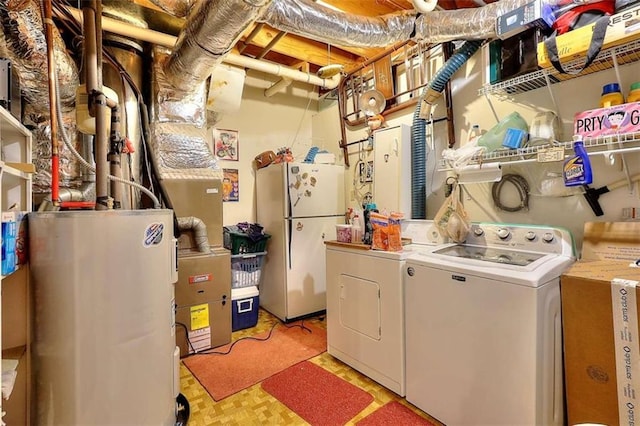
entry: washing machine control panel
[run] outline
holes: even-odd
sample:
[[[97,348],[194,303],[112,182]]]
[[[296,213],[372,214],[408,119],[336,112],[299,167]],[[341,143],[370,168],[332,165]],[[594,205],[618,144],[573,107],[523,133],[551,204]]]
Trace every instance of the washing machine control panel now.
[[[567,229],[530,225],[522,225],[491,223],[473,223],[470,231],[464,244],[482,246],[506,248],[536,252],[569,256],[574,256],[573,245],[573,240],[571,235]]]

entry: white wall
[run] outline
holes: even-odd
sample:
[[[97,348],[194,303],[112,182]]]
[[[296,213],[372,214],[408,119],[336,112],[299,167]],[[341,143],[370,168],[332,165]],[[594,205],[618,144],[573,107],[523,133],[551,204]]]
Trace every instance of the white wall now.
[[[290,147],[296,160],[303,160],[312,145],[316,145],[313,140],[311,128],[312,116],[318,110],[317,90],[307,85],[294,83],[279,93],[269,98],[264,96],[264,90],[276,81],[275,77],[249,70],[243,91],[243,96],[239,112],[224,114],[215,128],[239,130],[239,161],[217,161],[220,168],[239,169],[239,202],[223,202],[223,225],[233,225],[239,222],[256,222],[255,189],[255,173],[253,162],[256,155],[267,150],[277,151],[281,147]]]
[[[622,221],[622,207],[640,207],[637,185],[633,185],[631,190],[626,186],[601,196],[600,200],[605,216],[596,217],[584,198],[581,189],[568,189],[563,197],[543,196],[540,185],[548,172],[561,173],[562,162],[552,163],[533,163],[522,165],[502,165],[503,173],[519,173],[527,179],[531,188],[530,209],[512,213],[496,210],[491,195],[491,183],[465,185],[468,191],[464,196],[464,202],[472,221],[538,224],[567,227],[573,233],[579,248],[581,244],[584,221]],[[482,55],[479,51],[452,79],[455,132],[457,141],[456,148],[467,139],[467,133],[473,123],[477,123],[485,132],[497,123],[491,107],[495,109],[500,119],[516,110],[530,123],[537,112],[554,109],[549,90],[544,88],[517,95],[512,100],[500,101],[492,96],[488,99],[478,94],[483,82],[482,69]],[[576,112],[598,107],[601,89],[604,84],[616,81],[614,70],[610,70],[551,85],[563,123],[564,141],[571,140],[573,117]],[[434,163],[448,143],[445,122],[435,124],[435,151],[429,154],[427,188],[427,218],[433,218],[444,198],[443,183],[446,177],[446,172],[436,170]],[[626,178],[619,165],[611,166],[606,164],[602,155],[590,156],[594,172],[593,188],[598,188]],[[640,64],[620,66],[623,91],[628,91],[629,85],[636,80]],[[337,126],[337,108],[334,104],[332,112],[323,111],[324,125],[314,123],[314,136],[316,128],[328,129]],[[409,109],[388,118],[387,125],[391,126],[403,123],[412,124],[413,109]],[[354,168],[349,168],[346,174],[347,201],[350,206],[357,206],[360,200],[351,198]],[[638,153],[624,154],[631,174],[640,172]],[[514,205],[518,199],[516,191],[506,186],[501,197],[504,205]],[[348,130],[348,141],[353,141],[366,137],[368,132],[364,128]],[[358,159],[358,145],[350,147],[350,163],[355,164]],[[442,116],[445,112],[443,106],[437,105],[433,117]],[[370,187],[358,188],[357,194],[366,192]],[[364,152],[365,159],[370,159],[370,153]]]

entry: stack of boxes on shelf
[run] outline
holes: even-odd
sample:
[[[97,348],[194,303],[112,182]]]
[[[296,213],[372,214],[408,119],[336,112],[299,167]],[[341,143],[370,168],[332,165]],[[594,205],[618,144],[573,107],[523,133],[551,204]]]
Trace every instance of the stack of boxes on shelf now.
[[[231,341],[231,287],[230,252],[223,247],[222,232],[223,211],[222,206],[222,184],[220,179],[166,179],[162,182],[177,218],[196,218],[203,222],[206,227],[209,251],[200,251],[193,230],[183,230],[178,240],[178,281],[175,286],[176,324],[176,343],[179,347],[181,356],[223,345]]]
[[[269,234],[263,234],[262,238],[254,240],[248,235],[225,228],[224,235],[224,246],[231,250],[232,290],[232,330],[236,331],[255,326],[258,320],[259,293],[258,286],[260,282],[262,266],[267,253],[265,249],[269,238]]]
[[[1,222],[2,222],[1,263],[1,274],[5,276],[10,274],[27,262],[27,233],[27,212],[19,211],[7,211],[2,213]]]

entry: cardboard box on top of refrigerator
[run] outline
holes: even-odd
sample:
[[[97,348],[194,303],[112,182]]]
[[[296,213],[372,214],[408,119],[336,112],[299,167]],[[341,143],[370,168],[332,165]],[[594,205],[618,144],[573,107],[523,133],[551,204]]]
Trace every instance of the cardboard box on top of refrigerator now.
[[[573,264],[561,277],[561,294],[564,352],[564,369],[568,424],[590,423],[608,425],[633,424],[640,415],[640,404],[628,399],[629,392],[640,392],[640,351],[638,347],[640,318],[637,303],[640,298],[640,290],[634,285],[640,281],[640,267],[636,267],[634,260],[640,251],[640,223],[602,222],[590,222],[585,224],[584,240],[581,260]]]
[[[614,47],[640,38],[640,5],[639,5],[615,14],[611,16],[603,42],[602,49]],[[593,30],[595,24],[593,23],[565,33],[556,37],[557,50],[560,60],[563,64],[572,60],[585,57],[591,42]],[[544,42],[537,44],[537,57],[539,66],[545,68],[552,67]],[[621,57],[619,60],[624,62],[626,59]]]

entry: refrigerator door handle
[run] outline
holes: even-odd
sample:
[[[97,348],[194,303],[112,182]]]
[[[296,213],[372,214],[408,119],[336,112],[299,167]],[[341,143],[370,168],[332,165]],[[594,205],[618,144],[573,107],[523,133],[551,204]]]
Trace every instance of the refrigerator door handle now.
[[[289,269],[292,269],[291,265],[292,263],[291,257],[292,251],[291,253],[292,245],[292,237],[293,225],[293,221],[294,220],[290,219],[286,222],[288,222],[288,250],[288,254],[289,266],[288,264]]]

